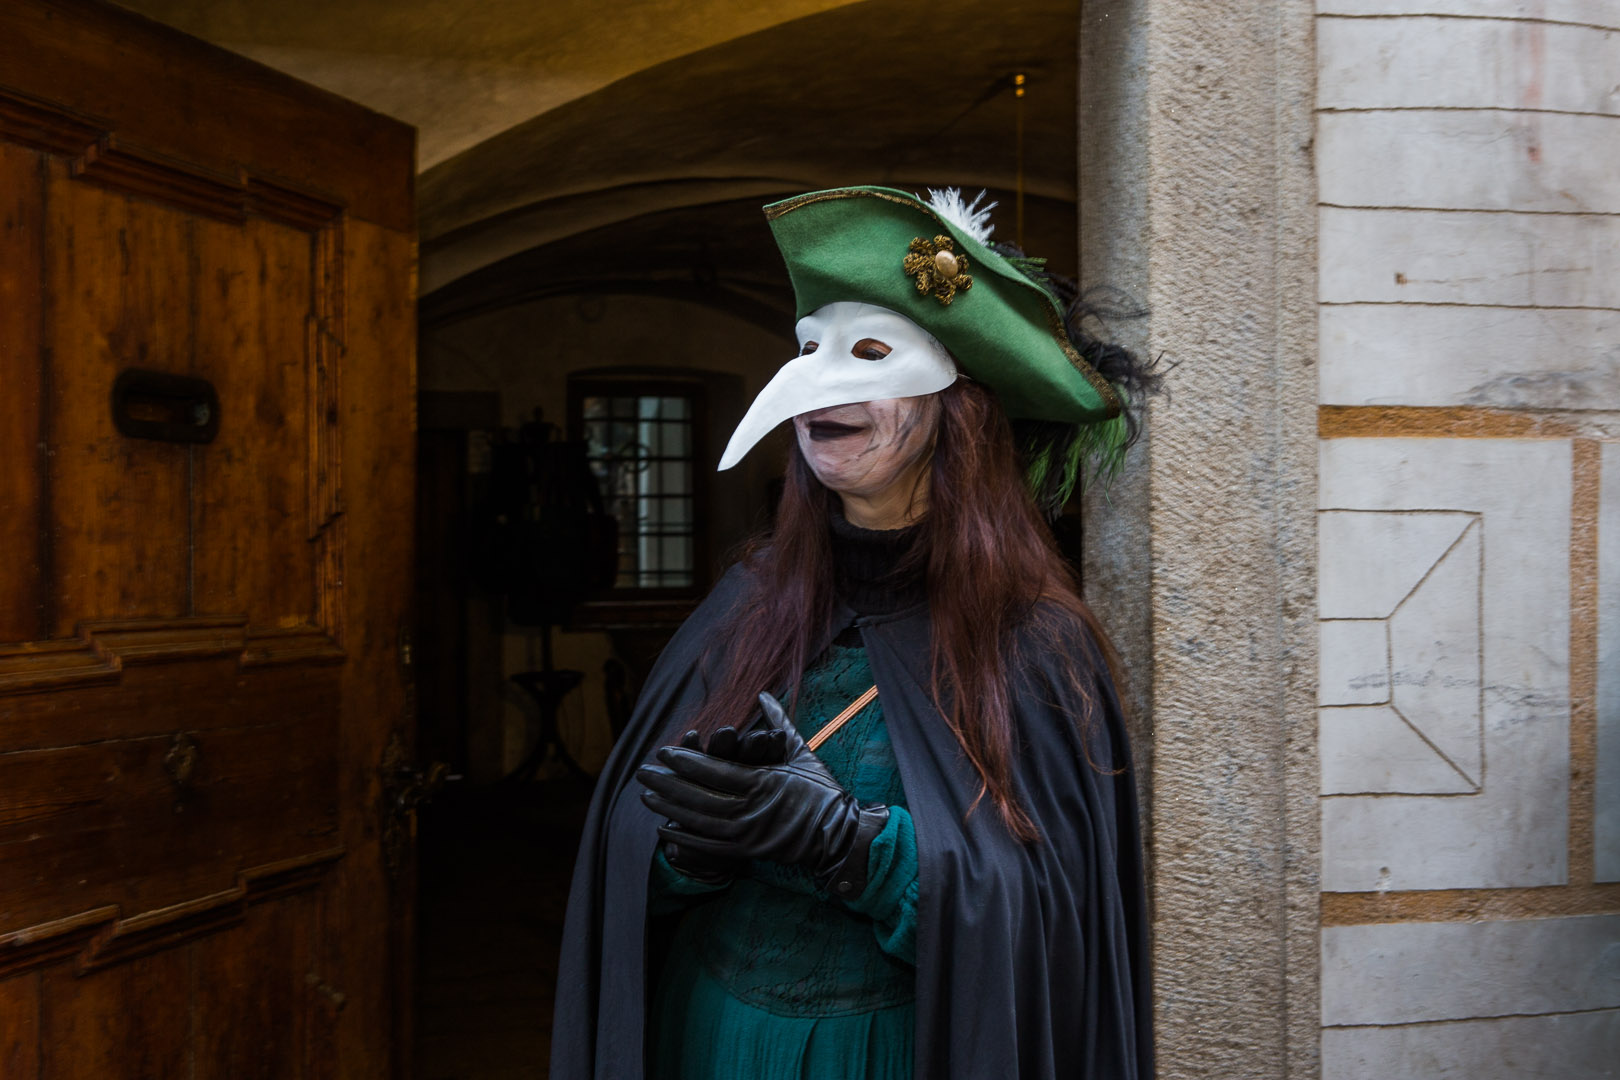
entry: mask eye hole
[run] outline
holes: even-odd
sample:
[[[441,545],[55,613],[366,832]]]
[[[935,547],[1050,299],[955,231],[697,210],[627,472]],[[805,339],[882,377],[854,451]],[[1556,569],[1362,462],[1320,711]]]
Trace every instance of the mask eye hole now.
[[[892,351],[890,346],[881,341],[871,338],[863,338],[855,344],[851,351],[852,356],[870,361],[878,361],[883,359]]]
[[[801,348],[800,354],[801,356],[813,353],[818,349],[819,343],[815,341],[807,341]]]

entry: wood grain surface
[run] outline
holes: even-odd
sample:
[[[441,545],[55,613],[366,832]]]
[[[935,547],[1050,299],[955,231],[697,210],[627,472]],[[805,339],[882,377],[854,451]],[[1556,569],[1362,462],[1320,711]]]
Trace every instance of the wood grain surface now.
[[[411,610],[414,431],[413,132],[402,125],[118,9],[81,0],[25,0],[0,7],[0,509],[0,987],[0,1078],[203,1078],[404,1077],[410,1003],[411,819],[386,813],[380,768],[390,744],[409,752],[411,698],[403,638]],[[127,437],[113,421],[113,380],[131,368],[208,380],[219,400],[217,436],[206,444]]]

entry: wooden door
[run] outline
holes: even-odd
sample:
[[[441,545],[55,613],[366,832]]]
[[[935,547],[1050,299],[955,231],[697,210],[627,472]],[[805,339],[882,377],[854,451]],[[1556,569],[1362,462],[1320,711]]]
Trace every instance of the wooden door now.
[[[408,931],[409,822],[386,811],[409,744],[408,640],[413,490],[413,130],[279,74],[119,10],[82,1],[9,0],[0,7],[0,1075],[7,1080],[398,1076],[410,975],[394,937]],[[125,392],[123,425],[115,417],[115,384]]]

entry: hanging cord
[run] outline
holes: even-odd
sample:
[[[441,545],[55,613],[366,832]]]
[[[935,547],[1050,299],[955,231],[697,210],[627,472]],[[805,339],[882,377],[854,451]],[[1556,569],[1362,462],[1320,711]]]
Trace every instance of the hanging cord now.
[[[1026,76],[1022,72],[1014,75],[1016,131],[1016,195],[1015,202],[1016,210],[1015,223],[1016,241],[1019,248],[1024,248],[1024,198],[1025,186],[1024,163],[1024,105]]]

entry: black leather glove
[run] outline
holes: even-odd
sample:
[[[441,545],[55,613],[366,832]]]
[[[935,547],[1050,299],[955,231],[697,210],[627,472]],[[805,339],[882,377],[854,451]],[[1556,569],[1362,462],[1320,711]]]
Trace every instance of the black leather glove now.
[[[776,731],[755,731],[741,736],[730,726],[717,730],[708,741],[707,754],[718,759],[753,765],[779,764],[785,760],[785,741],[781,733]],[[731,855],[717,855],[692,849],[669,836],[663,838],[663,851],[670,865],[685,876],[705,883],[719,885],[730,881],[746,860]],[[684,735],[679,745],[684,749],[704,753],[702,738],[696,730],[690,730]]]
[[[782,764],[755,765],[726,760],[683,746],[661,748],[657,756],[662,765],[645,765],[638,772],[638,778],[649,790],[642,795],[645,805],[671,821],[659,833],[683,851],[721,858],[764,859],[807,868],[819,884],[841,900],[855,900],[865,890],[869,845],[888,821],[887,806],[861,807],[808,748],[774,697],[760,694],[766,733],[781,733],[787,757]]]

